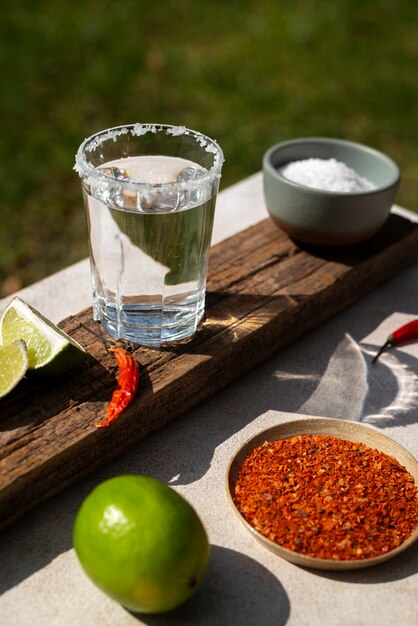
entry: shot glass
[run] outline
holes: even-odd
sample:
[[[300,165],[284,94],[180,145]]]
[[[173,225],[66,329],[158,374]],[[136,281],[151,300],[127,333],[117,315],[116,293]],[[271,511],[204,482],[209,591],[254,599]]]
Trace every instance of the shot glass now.
[[[176,126],[155,124],[131,124],[102,131],[86,139],[79,148],[76,157],[75,170],[80,175],[87,221],[92,282],[94,319],[100,321],[109,335],[116,339],[125,339],[141,345],[154,347],[192,337],[204,314],[207,271],[216,200],[224,157],[221,149],[217,143],[199,132]]]

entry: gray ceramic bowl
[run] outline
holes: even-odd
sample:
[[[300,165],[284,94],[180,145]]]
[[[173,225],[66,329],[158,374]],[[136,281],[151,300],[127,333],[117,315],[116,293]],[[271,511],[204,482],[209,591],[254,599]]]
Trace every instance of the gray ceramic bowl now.
[[[293,238],[310,244],[332,246],[351,245],[368,239],[382,227],[388,216],[399,186],[400,178],[399,168],[394,161],[379,151],[357,143],[337,139],[312,137],[292,140],[273,145],[265,154],[263,161],[264,194],[268,211],[275,223]],[[371,190],[356,192],[325,191],[290,181],[277,171],[290,162],[304,160],[309,158],[328,159],[333,158],[351,168],[360,176],[369,180],[375,187]]]

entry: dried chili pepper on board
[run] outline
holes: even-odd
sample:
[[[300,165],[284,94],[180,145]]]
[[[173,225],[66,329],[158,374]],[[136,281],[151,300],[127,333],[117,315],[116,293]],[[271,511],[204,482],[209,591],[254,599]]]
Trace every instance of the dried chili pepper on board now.
[[[402,326],[389,335],[386,340],[372,360],[372,363],[375,363],[384,350],[398,344],[418,338],[418,319],[416,319]]]
[[[98,338],[106,347],[108,351],[114,353],[119,370],[117,380],[117,385],[114,391],[103,420],[98,420],[95,424],[96,427],[107,427],[123,412],[133,399],[138,388],[139,378],[139,365],[135,357],[122,347],[112,344],[94,330],[81,323],[83,328]]]
[[[106,412],[105,418],[95,423],[95,427],[107,427],[123,412],[133,399],[136,393],[139,381],[139,366],[137,361],[133,355],[123,348],[111,345],[108,350],[114,354],[119,370],[117,380],[117,385],[114,391]]]

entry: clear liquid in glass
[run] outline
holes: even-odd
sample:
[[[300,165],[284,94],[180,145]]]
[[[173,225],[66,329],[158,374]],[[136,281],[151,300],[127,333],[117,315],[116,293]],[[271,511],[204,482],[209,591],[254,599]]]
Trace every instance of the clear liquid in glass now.
[[[85,184],[83,190],[89,233],[90,256],[92,271],[94,319],[100,320],[111,336],[150,346],[155,346],[189,337],[194,334],[204,312],[205,304],[205,288],[209,250],[213,225],[216,196],[198,188],[178,190],[174,184],[171,190],[165,184],[181,180],[181,172],[198,176],[207,170],[187,159],[154,155],[122,158],[104,163],[99,169],[111,176],[124,180],[150,184],[149,194],[142,192],[140,197],[135,191],[123,190],[123,197],[92,195]]]

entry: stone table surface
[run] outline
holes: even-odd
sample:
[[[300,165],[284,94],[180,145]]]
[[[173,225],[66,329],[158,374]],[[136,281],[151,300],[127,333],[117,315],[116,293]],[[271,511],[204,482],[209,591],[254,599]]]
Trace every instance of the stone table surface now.
[[[241,378],[134,446],[111,463],[38,507],[0,534],[0,624],[6,626],[96,626],[126,626],[144,624],[151,626],[285,626],[344,626],[387,625],[416,626],[418,622],[418,542],[402,554],[375,567],[346,572],[307,570],[277,557],[253,539],[234,514],[226,496],[225,478],[229,460],[244,441],[266,427],[306,415],[323,416],[361,422],[386,433],[418,457],[418,341],[384,353],[377,365],[371,366],[371,357],[390,332],[402,324],[418,316],[418,263],[300,339]],[[149,474],[171,485],[194,505],[207,529],[211,546],[211,558],[203,585],[192,599],[171,613],[159,615],[133,615],[104,595],[85,576],[72,549],[72,525],[81,501],[100,481],[125,473]],[[20,296],[56,322],[91,304],[89,265],[86,259],[19,292]],[[257,174],[221,192],[218,202],[213,244],[267,217],[263,198],[261,174]],[[415,219],[408,211],[394,206],[393,211]],[[0,313],[10,299],[0,300]]]

